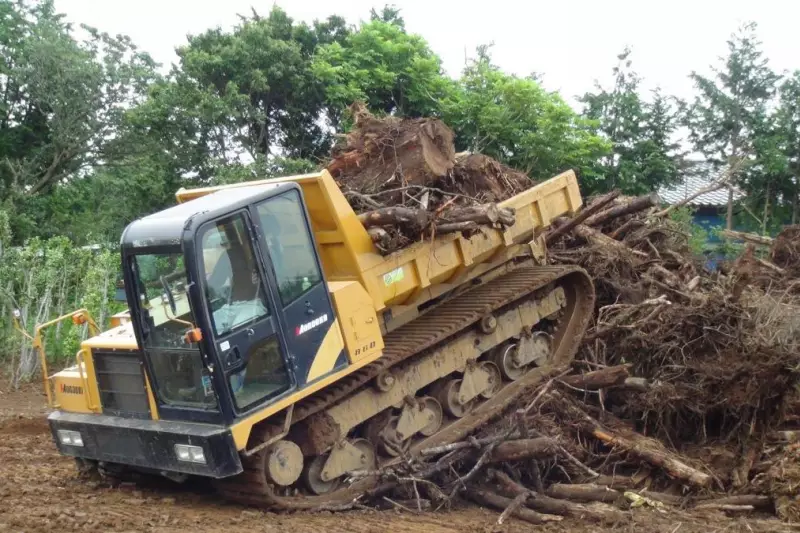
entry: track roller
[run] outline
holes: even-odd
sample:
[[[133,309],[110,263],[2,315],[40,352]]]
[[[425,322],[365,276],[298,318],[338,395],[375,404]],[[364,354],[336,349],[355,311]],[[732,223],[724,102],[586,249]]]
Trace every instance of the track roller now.
[[[445,411],[451,416],[455,418],[461,418],[470,412],[474,408],[476,401],[472,400],[465,403],[460,402],[460,392],[463,381],[462,379],[452,379],[444,382],[438,389],[436,396]]]

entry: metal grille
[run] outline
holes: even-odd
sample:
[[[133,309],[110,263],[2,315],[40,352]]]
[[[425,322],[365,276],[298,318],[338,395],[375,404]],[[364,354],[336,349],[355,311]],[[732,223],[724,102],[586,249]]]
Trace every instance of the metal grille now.
[[[93,352],[95,370],[103,412],[107,414],[147,419],[151,418],[142,365],[138,352]]]

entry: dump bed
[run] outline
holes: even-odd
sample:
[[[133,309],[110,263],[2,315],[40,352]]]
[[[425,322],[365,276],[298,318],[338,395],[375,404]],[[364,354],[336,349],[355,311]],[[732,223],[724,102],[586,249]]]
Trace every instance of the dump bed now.
[[[175,194],[179,202],[184,202],[224,188],[290,181],[298,183],[303,192],[326,277],[329,282],[346,281],[359,281],[372,298],[376,312],[411,304],[417,305],[437,296],[479,274],[501,265],[520,253],[542,253],[544,249],[536,239],[554,218],[576,212],[582,202],[575,173],[569,171],[534,186],[502,202],[498,206],[515,208],[517,222],[504,230],[482,227],[479,232],[468,238],[457,233],[424,240],[386,256],[380,254],[354,211],[329,173],[323,171],[315,174],[197,189],[181,189]]]

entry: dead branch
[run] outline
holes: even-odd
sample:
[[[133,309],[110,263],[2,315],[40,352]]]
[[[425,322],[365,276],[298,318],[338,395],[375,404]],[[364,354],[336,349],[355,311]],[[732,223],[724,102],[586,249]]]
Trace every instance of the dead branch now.
[[[660,199],[656,193],[649,194],[634,198],[622,205],[605,210],[596,214],[585,221],[585,225],[592,227],[600,226],[608,221],[616,219],[620,217],[636,213],[655,206],[659,203]]]
[[[570,232],[574,227],[583,222],[588,218],[601,210],[619,196],[620,190],[614,190],[596,199],[576,216],[572,219],[566,222],[547,234],[545,242],[551,245],[557,238]]]
[[[578,224],[574,229],[575,234],[587,241],[598,246],[616,250],[624,254],[639,257],[637,258],[647,259],[648,255],[642,251],[635,250],[620,242],[615,240],[596,230],[587,226]]]
[[[619,501],[621,494],[617,491],[604,486],[598,485],[592,483],[582,484],[569,484],[558,483],[551,485],[547,490],[545,494],[553,498],[571,500],[581,502],[595,502],[614,503]]]
[[[531,508],[543,513],[551,514],[606,523],[617,523],[623,520],[625,516],[620,510],[601,504],[594,505],[590,507],[566,500],[561,500],[541,494],[535,494],[533,498],[528,498],[526,505]],[[524,493],[530,493],[531,491],[513,480],[506,473],[496,470],[490,470],[490,475],[498,484],[504,493],[510,494],[515,496]]]
[[[629,377],[629,369],[631,365],[625,364],[606,368],[581,374],[570,375],[560,379],[559,382],[579,389],[594,390],[621,385]]]
[[[485,490],[473,489],[466,490],[466,495],[477,503],[501,510],[507,509],[513,504],[514,500],[500,496]],[[533,524],[543,524],[549,522],[556,522],[563,519],[559,516],[547,515],[539,513],[530,509],[522,508],[517,508],[510,513],[515,517]]]
[[[771,246],[774,241],[772,238],[751,233],[750,233],[724,229],[719,233],[724,237],[734,240],[740,240],[762,246]]]
[[[549,458],[555,456],[557,452],[557,447],[554,441],[547,437],[538,437],[540,438],[514,440],[502,442],[496,445],[486,462],[490,463],[518,461],[530,458]]]

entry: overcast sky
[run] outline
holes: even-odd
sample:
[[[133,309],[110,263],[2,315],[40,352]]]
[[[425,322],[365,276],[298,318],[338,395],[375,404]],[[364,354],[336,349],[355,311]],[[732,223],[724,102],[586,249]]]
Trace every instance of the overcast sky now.
[[[758,22],[760,39],[773,68],[778,71],[800,69],[800,0],[674,0],[657,2],[617,0],[517,0],[493,0],[486,2],[418,0],[332,2],[328,0],[291,0],[277,3],[295,19],[309,21],[338,13],[352,23],[368,18],[370,8],[392,3],[400,8],[409,31],[423,35],[441,58],[448,73],[456,77],[465,63],[465,54],[473,55],[476,45],[493,42],[493,60],[505,70],[517,74],[542,73],[546,88],[558,90],[568,99],[591,89],[596,79],[608,84],[616,55],[628,44],[633,50],[632,58],[648,89],[659,85],[665,92],[686,98],[692,95],[692,85],[687,75],[693,70],[708,72],[709,65],[726,52],[726,39],[744,20]],[[274,3],[239,0],[56,0],[56,7],[72,21],[86,23],[108,32],[126,34],[158,61],[167,65],[176,60],[173,48],[184,43],[187,36],[218,25],[226,29],[237,23],[237,13],[249,13],[251,6],[266,14]]]

